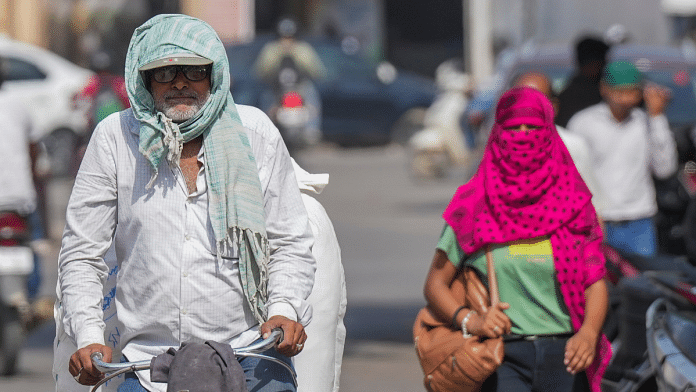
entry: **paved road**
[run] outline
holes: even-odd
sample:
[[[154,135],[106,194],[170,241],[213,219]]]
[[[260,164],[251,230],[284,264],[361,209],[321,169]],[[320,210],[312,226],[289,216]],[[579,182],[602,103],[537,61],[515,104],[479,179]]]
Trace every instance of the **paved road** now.
[[[457,186],[463,182],[463,178],[452,178],[429,184],[415,183],[407,176],[405,153],[400,147],[393,147],[347,150],[322,147],[297,157],[300,164],[309,172],[330,172],[330,183],[318,199],[322,202],[332,219],[341,245],[348,290],[348,309],[345,321],[348,333],[341,384],[343,392],[386,391],[422,391],[421,374],[411,342],[411,326],[417,310],[423,305],[422,286],[438,235],[442,227],[441,214]],[[21,358],[21,375],[10,379],[0,379],[0,391],[35,392],[50,391],[54,389],[50,373],[52,358],[51,345],[54,329],[49,323],[31,336]],[[56,275],[56,246],[63,224],[61,219],[70,189],[70,182],[52,184],[51,212],[55,219],[50,231],[54,240],[45,264],[46,282],[41,291],[47,294],[53,293]]]

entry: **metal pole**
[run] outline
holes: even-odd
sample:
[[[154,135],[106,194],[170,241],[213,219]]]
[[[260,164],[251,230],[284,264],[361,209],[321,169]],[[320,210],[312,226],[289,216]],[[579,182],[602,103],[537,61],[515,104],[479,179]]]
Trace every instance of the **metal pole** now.
[[[471,66],[470,71],[476,84],[480,83],[491,75],[493,70],[493,57],[491,19],[491,7],[490,2],[495,0],[469,0],[468,14],[469,36],[469,50],[468,55]]]

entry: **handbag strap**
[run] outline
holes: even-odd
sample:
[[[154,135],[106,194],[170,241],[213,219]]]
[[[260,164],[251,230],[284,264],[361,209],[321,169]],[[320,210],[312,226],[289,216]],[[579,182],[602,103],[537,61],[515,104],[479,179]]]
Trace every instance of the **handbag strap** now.
[[[489,284],[489,291],[491,306],[496,306],[499,302],[499,293],[497,280],[494,262],[491,251],[490,246],[486,248],[487,269]]]

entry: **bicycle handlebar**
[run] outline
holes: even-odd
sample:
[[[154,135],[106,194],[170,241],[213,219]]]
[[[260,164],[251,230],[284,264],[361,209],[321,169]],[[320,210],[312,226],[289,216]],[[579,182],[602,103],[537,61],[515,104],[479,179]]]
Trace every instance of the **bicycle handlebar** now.
[[[235,356],[240,357],[252,357],[266,359],[277,363],[283,366],[291,373],[295,386],[297,386],[297,380],[295,370],[284,362],[272,357],[261,354],[284,340],[284,336],[282,328],[274,328],[271,332],[269,337],[244,347],[233,349]],[[133,371],[148,370],[151,366],[151,360],[147,360],[132,362],[110,363],[104,362],[101,352],[96,352],[91,355],[92,362],[97,369],[103,373],[109,374],[93,387],[92,392],[96,392],[97,388],[109,380],[121,374]]]

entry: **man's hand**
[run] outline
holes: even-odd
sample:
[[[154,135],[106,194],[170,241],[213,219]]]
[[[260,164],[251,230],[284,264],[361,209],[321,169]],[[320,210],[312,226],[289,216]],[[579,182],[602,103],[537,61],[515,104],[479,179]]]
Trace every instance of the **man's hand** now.
[[[663,114],[666,107],[671,98],[671,94],[670,90],[664,87],[651,83],[644,87],[643,97],[647,111],[650,116],[655,116]]]
[[[85,385],[94,385],[102,379],[104,375],[92,365],[91,355],[96,352],[102,353],[104,362],[111,362],[112,358],[112,351],[109,347],[95,343],[78,350],[70,357],[69,370],[70,374],[75,378],[78,383]]]
[[[299,323],[282,316],[273,316],[261,326],[261,333],[263,338],[267,338],[269,335],[272,329],[280,327],[284,333],[284,340],[278,344],[276,348],[278,352],[288,357],[296,356],[302,349],[307,337],[303,326]]]
[[[581,328],[574,336],[569,339],[566,345],[564,363],[567,367],[567,371],[572,374],[576,374],[581,371],[585,370],[594,360],[597,343],[599,338],[598,334],[590,332],[585,329]]]

